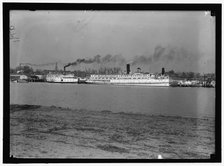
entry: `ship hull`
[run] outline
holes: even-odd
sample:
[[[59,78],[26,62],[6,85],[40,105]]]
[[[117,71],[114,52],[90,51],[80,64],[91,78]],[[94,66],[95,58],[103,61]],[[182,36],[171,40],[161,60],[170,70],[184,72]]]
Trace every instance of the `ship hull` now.
[[[95,81],[86,81],[87,84],[96,84],[100,85],[101,84],[116,85],[122,85],[126,86],[124,85],[131,86],[144,86],[159,87],[168,87],[171,85],[168,83],[124,83],[126,82],[120,83],[113,83],[109,82]]]

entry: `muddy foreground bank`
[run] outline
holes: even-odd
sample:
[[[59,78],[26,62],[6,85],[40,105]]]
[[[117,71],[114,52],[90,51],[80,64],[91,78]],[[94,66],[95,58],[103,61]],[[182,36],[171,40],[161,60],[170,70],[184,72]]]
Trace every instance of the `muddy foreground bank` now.
[[[166,116],[120,113],[113,113],[107,110],[101,111],[75,110],[51,106],[51,107],[32,105],[10,105],[10,155],[19,158],[106,158],[155,159],[160,153],[164,158],[179,159],[208,159],[215,149],[215,123],[214,118],[189,118],[170,116]]]

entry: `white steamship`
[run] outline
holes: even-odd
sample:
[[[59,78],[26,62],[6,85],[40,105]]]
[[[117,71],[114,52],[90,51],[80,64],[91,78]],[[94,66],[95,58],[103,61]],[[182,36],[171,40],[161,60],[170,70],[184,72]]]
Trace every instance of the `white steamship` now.
[[[152,74],[148,74],[138,73],[130,74],[130,66],[131,65],[127,64],[127,74],[117,75],[91,75],[86,81],[86,83],[97,84],[109,84],[128,85],[133,85],[152,86],[157,86],[166,87],[170,85],[169,82],[169,76],[167,76],[166,77],[164,68],[162,68],[162,73],[158,75]]]

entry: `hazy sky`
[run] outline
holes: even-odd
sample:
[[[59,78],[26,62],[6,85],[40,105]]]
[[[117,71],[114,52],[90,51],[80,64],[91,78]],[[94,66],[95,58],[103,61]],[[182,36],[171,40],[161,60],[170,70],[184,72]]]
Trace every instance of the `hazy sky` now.
[[[154,11],[10,11],[10,23],[14,37],[19,39],[12,39],[10,42],[10,67],[14,67],[21,63],[43,64],[58,62],[59,66],[67,63],[74,62],[79,58],[90,59],[97,55],[103,57],[109,54],[113,56],[117,56],[125,58],[125,63],[132,63],[143,68],[145,70],[149,70],[153,72],[160,71],[163,66],[168,70],[182,71],[205,72],[215,72],[215,17],[211,17],[209,12],[196,12],[182,11],[178,12]]]

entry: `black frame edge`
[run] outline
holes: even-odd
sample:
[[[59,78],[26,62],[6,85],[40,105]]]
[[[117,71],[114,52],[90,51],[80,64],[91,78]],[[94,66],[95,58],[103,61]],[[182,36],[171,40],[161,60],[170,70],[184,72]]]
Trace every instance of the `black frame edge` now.
[[[221,162],[221,110],[221,70],[221,36],[222,4],[101,4],[97,4],[91,3],[87,4],[79,3],[73,4],[75,3],[7,3],[3,2],[3,68],[3,110],[3,163],[73,163],[110,163],[108,162],[117,163],[153,163],[157,162],[162,163],[172,163],[170,162],[179,163],[186,163],[217,162]],[[73,159],[24,159],[10,158],[9,154],[10,150],[10,140],[9,117],[10,99],[9,94],[10,90],[9,83],[10,55],[9,57],[9,11],[11,10],[75,10],[166,10],[179,11],[185,10],[189,11],[200,10],[206,10],[211,11],[212,15],[216,17],[216,79],[216,108],[215,127],[216,125],[215,134],[215,149],[216,153],[213,158],[209,159],[201,159],[203,160],[195,159],[192,160],[190,159],[185,160],[181,159],[165,159],[161,160],[135,159]]]

